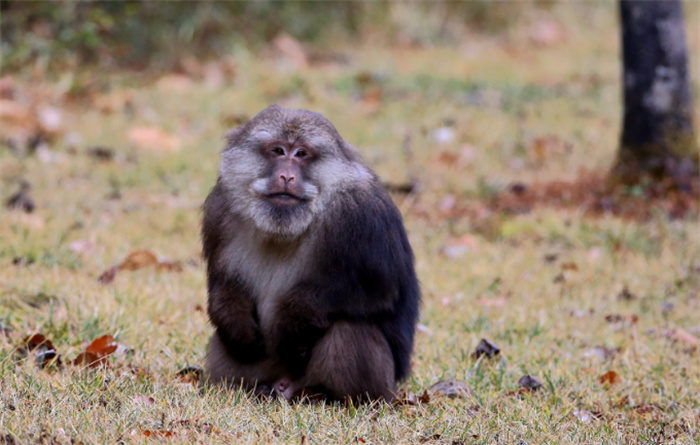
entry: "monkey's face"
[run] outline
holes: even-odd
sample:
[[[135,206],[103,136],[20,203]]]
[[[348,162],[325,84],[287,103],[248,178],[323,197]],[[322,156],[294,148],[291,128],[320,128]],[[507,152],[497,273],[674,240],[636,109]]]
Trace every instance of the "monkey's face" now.
[[[222,154],[222,164],[219,174],[230,198],[232,211],[250,219],[257,228],[263,232],[277,237],[294,238],[304,233],[314,221],[320,217],[334,193],[352,183],[368,183],[373,176],[361,162],[354,148],[344,142],[330,122],[319,114],[304,110],[288,110],[274,105],[264,110],[247,123],[228,134],[229,145]]]

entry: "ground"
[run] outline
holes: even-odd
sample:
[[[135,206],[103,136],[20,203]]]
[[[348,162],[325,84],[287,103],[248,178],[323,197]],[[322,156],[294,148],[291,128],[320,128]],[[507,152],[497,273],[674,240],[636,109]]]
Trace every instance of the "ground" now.
[[[505,36],[467,35],[462,43],[429,47],[410,44],[359,43],[339,46],[330,57],[307,57],[282,45],[261,55],[237,49],[226,63],[196,66],[188,72],[141,79],[132,74],[110,78],[110,89],[74,97],[64,88],[72,73],[38,83],[18,75],[4,81],[3,107],[20,106],[22,119],[3,114],[3,139],[17,139],[0,149],[3,201],[19,189],[19,177],[30,182],[34,211],[2,208],[0,223],[0,443],[89,443],[163,441],[182,443],[697,443],[700,436],[700,258],[697,195],[684,196],[681,212],[672,205],[649,206],[641,188],[620,189],[612,202],[587,200],[579,185],[597,192],[615,158],[621,118],[619,50],[613,6],[571,10],[561,5],[551,11],[551,22],[537,20]],[[223,133],[271,103],[313,109],[326,115],[388,184],[418,184],[411,194],[395,193],[415,252],[424,297],[411,377],[402,385],[402,404],[347,407],[250,400],[245,394],[200,386],[179,370],[202,364],[211,327],[207,321],[205,278],[199,235],[202,202],[215,180]],[[21,359],[24,340],[36,332],[48,337],[63,363],[38,367],[34,359]],[[92,340],[110,334],[119,347],[93,348],[104,364],[93,368],[70,364]],[[423,392],[441,379],[463,382],[473,390],[453,398]],[[53,135],[29,154],[23,149],[22,128],[37,125]],[[698,67],[698,8],[687,5],[692,67]],[[483,337],[500,347],[500,355],[476,359],[471,355]],[[519,390],[518,381],[527,374],[544,383],[537,391]],[[629,196],[631,211],[615,210]],[[549,199],[553,190],[572,190]]]

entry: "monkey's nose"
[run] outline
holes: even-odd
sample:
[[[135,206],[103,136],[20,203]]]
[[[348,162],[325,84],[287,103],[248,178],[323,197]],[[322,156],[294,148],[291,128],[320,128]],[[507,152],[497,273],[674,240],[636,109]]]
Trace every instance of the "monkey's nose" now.
[[[280,178],[285,184],[294,182],[295,178],[294,175],[290,174],[280,174]]]

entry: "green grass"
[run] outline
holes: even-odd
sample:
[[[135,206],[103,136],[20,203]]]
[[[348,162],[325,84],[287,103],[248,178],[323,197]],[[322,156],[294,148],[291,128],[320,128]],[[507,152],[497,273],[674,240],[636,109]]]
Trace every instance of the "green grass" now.
[[[349,65],[313,66],[294,75],[277,70],[275,60],[236,52],[236,78],[219,89],[196,83],[182,90],[146,85],[131,87],[135,112],[100,113],[90,102],[62,107],[67,129],[80,133],[84,142],[72,153],[59,139],[49,147],[61,156],[50,164],[35,156],[17,157],[4,147],[0,153],[3,199],[14,190],[13,180],[21,176],[31,181],[37,208],[31,216],[3,209],[0,220],[0,323],[13,331],[0,337],[0,432],[21,442],[96,443],[163,441],[182,443],[596,443],[700,443],[700,370],[697,347],[667,338],[671,329],[682,329],[700,338],[700,235],[697,220],[670,220],[662,214],[642,224],[612,217],[586,218],[577,209],[538,208],[525,215],[485,217],[481,220],[442,216],[440,208],[448,194],[472,204],[514,182],[573,178],[580,169],[603,170],[613,163],[620,124],[618,46],[612,5],[583,24],[561,3],[553,11],[568,26],[568,39],[550,47],[535,47],[517,38],[472,36],[463,47],[396,48],[364,44],[340,48],[351,60]],[[201,365],[211,328],[201,307],[206,305],[205,278],[199,239],[200,205],[215,180],[219,153],[230,116],[251,115],[272,102],[320,111],[328,117],[386,181],[404,182],[413,169],[422,187],[419,196],[397,197],[415,251],[424,299],[412,375],[401,389],[417,394],[443,378],[465,381],[476,391],[473,399],[432,399],[422,406],[312,406],[251,400],[245,394],[182,383],[175,374],[187,365]],[[40,369],[14,352],[24,337],[36,331],[48,335],[65,362],[74,359],[90,340],[107,333],[131,350],[111,358],[109,369]],[[100,284],[96,277],[140,248],[183,263],[182,273],[146,269],[120,272],[111,285]],[[183,140],[180,152],[151,152],[133,147],[126,136],[132,127],[156,124]],[[497,359],[474,362],[469,356],[482,337],[494,341],[503,351]],[[375,73],[382,98],[378,105],[360,100],[365,88],[357,79],[367,73]],[[551,135],[570,148],[550,151],[541,159],[532,149],[534,139]],[[117,154],[116,161],[100,163],[84,154],[87,146],[110,146]],[[470,250],[454,259],[444,254],[444,247],[463,235],[471,236]],[[524,373],[543,381],[540,392],[512,395]],[[439,161],[441,152],[461,154],[466,147],[470,158],[456,166]],[[432,135],[449,120],[455,139],[440,145]],[[697,20],[688,20],[691,55],[697,68]],[[601,384],[598,377],[613,369],[623,380],[609,387]],[[621,348],[616,358],[606,362],[594,347]],[[409,163],[400,147],[408,134],[415,159]],[[605,321],[608,315],[637,316],[637,323]],[[86,250],[72,251],[71,242],[86,240]],[[617,297],[625,287],[635,296],[629,301]],[[57,86],[48,83],[33,87],[51,90]],[[697,7],[688,6],[690,17],[697,17]],[[115,76],[115,91],[126,90]],[[31,264],[13,265],[16,256]],[[106,199],[117,189],[121,199]],[[473,101],[475,92],[489,100]]]

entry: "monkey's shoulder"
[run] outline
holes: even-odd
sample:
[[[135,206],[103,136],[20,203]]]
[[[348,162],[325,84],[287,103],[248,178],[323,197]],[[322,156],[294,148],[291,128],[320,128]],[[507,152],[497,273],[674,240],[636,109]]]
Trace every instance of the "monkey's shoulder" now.
[[[389,195],[378,183],[373,183],[371,187],[358,187],[345,190],[334,200],[322,230],[324,241],[323,246],[328,247],[334,246],[359,253],[368,253],[375,254],[371,250],[385,248],[405,250],[412,256],[401,214]]]

